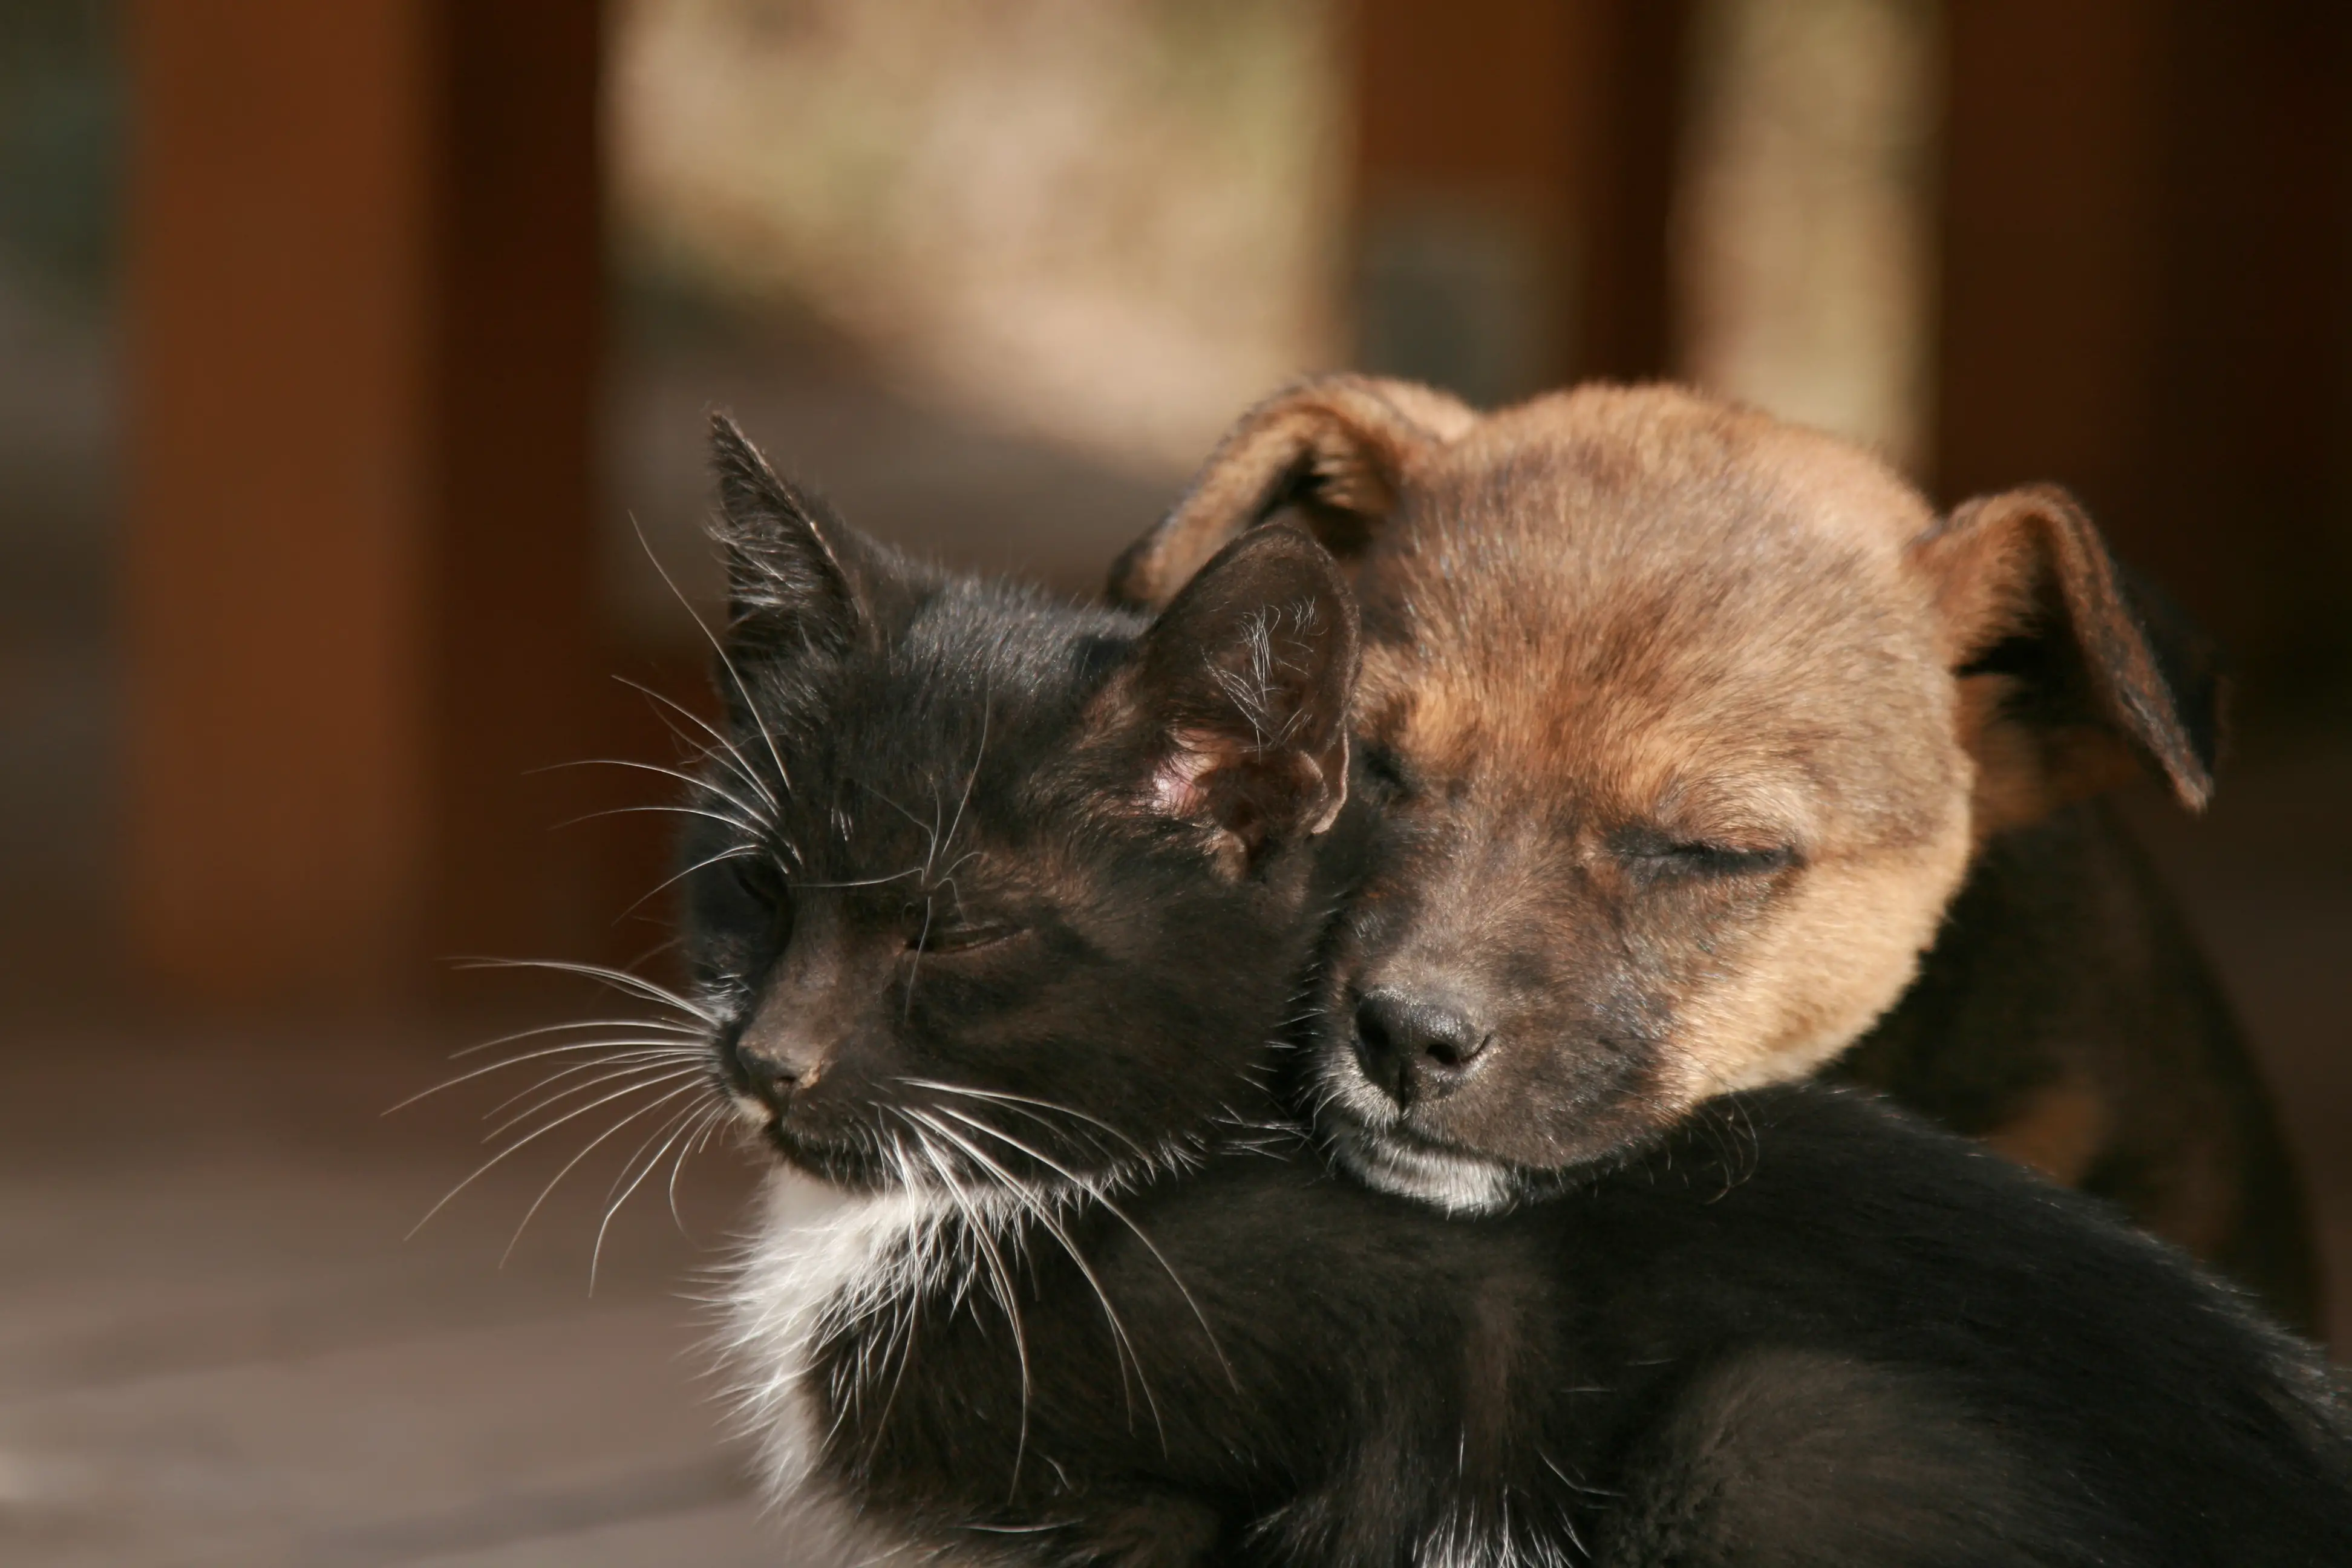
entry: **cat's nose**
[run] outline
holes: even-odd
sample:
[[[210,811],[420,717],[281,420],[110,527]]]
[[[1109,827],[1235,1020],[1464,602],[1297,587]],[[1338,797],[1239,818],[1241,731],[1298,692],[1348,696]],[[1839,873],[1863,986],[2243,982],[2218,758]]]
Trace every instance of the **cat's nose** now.
[[[1355,1054],[1367,1078],[1403,1107],[1451,1092],[1490,1037],[1464,1007],[1450,999],[1423,993],[1381,988],[1365,994],[1356,1010]]]
[[[750,1090],[772,1109],[783,1110],[795,1092],[814,1085],[824,1068],[823,1058],[817,1053],[793,1050],[784,1042],[752,1037],[748,1032],[731,1047],[735,1063]]]

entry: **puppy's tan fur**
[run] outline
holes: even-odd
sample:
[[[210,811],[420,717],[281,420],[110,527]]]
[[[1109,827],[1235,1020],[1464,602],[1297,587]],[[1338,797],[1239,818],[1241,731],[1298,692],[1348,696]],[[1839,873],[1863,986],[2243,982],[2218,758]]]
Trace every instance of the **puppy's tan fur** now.
[[[1906,990],[1971,865],[1985,847],[2152,764],[2192,807],[2210,793],[2210,668],[2150,632],[2088,520],[2063,492],[2043,487],[1980,499],[1943,516],[1872,455],[1827,437],[1671,387],[1583,387],[1483,416],[1428,387],[1339,376],[1294,388],[1245,416],[1170,518],[1121,559],[1112,586],[1127,601],[1160,604],[1226,539],[1278,512],[1303,521],[1354,569],[1366,629],[1358,733],[1388,787],[1391,843],[1341,932],[1328,1000],[1338,1019],[1373,1002],[1453,1019],[1467,1045],[1438,1055],[1375,1055],[1339,1027],[1322,1062],[1342,1141],[1371,1179],[1470,1207],[1505,1188],[1465,1171],[1555,1169],[1612,1155],[1727,1090],[1811,1075],[1856,1042]],[[1996,1125],[1965,1128],[2064,1180],[2088,1181],[2134,1114],[2108,1055],[2031,1072]],[[2247,1074],[2242,1057],[2223,1050],[2217,1072]],[[2227,1253],[2207,1225],[2189,1244]]]

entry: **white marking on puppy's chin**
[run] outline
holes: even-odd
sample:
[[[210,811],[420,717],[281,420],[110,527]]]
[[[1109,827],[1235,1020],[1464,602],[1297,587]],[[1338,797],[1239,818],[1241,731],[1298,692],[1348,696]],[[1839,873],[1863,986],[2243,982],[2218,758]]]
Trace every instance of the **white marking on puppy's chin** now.
[[[1475,1156],[1414,1147],[1335,1116],[1329,1129],[1330,1144],[1339,1163],[1352,1175],[1374,1190],[1423,1203],[1460,1217],[1496,1215],[1512,1206],[1521,1194],[1518,1180],[1509,1166]]]
[[[1475,1155],[1429,1148],[1404,1141],[1393,1131],[1402,1118],[1395,1102],[1366,1079],[1348,1051],[1326,1048],[1319,1057],[1318,1072],[1326,1095],[1326,1109],[1318,1120],[1335,1158],[1344,1170],[1373,1190],[1426,1204],[1455,1215],[1473,1216],[1498,1213],[1513,1205],[1522,1194],[1520,1180],[1512,1166]]]

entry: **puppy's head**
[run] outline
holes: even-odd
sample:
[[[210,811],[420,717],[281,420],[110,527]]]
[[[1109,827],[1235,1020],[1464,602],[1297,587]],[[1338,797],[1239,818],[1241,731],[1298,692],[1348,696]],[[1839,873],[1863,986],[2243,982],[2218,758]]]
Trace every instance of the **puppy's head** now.
[[[1384,802],[1386,825],[1370,879],[1337,932],[1318,1058],[1335,1147],[1373,1183],[1469,1210],[1507,1201],[1526,1173],[1574,1167],[1631,1148],[1716,1093],[1810,1074],[1900,995],[1979,841],[2152,761],[2192,805],[2210,789],[2213,688],[2210,658],[2128,596],[2093,528],[2062,491],[2029,489],[1974,501],[1942,519],[1883,464],[1832,439],[1667,388],[1583,388],[1481,418],[1433,393],[1345,377],[1297,389],[1245,418],[1183,504],[1121,562],[1114,591],[1152,601],[1233,533],[1286,510],[1352,563],[1367,640],[1357,717],[1366,789]]]

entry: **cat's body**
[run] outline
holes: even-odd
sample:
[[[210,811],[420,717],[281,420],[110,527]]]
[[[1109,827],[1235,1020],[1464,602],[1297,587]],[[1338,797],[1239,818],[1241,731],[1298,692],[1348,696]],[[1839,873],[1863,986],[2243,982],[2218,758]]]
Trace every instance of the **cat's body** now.
[[[747,1343],[772,1345],[777,1298],[805,1288],[810,1250],[851,1239],[894,1288],[812,1345],[813,1368],[771,1454],[803,1527],[863,1513],[863,1545],[982,1546],[1031,1561],[1131,1560],[1433,1563],[2325,1563],[2350,1555],[2341,1452],[2320,1374],[2305,1354],[2156,1247],[1960,1141],[1907,1122],[1853,1091],[1800,1087],[1727,1100],[1641,1160],[1547,1201],[1491,1220],[1456,1221],[1331,1176],[1311,1152],[1223,1155],[1120,1201],[1134,1228],[1097,1205],[1064,1221],[1096,1283],[1052,1239],[1007,1223],[997,1245],[1029,1260],[1017,1277],[1028,1390],[1010,1315],[982,1284],[950,1209],[866,1198],[812,1230],[787,1226],[764,1238],[736,1304]],[[927,1226],[930,1267],[908,1269],[909,1222]]]
[[[791,1168],[734,1290],[734,1353],[795,1546],[814,1562],[951,1551],[1024,1563],[1628,1563],[2309,1561],[2352,1560],[2352,1473],[2335,1398],[2314,1358],[2166,1252],[1997,1161],[1834,1089],[1778,1089],[1712,1106],[1541,1202],[1471,1223],[1337,1178],[1295,1121],[1286,1044],[1318,943],[1380,822],[1347,781],[1356,614],[1330,559],[1301,534],[1265,529],[1233,545],[1149,622],[916,570],[814,511],[727,429],[719,452],[736,592],[724,658],[732,740],[711,762],[689,873],[689,948],[714,1035],[713,1075]],[[832,1195],[821,1216],[793,1194],[813,1181]]]

